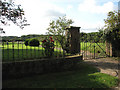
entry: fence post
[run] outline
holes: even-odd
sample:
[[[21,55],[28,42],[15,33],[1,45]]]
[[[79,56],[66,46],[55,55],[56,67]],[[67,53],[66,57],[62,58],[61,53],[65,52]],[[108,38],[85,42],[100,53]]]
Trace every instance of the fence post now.
[[[26,60],[28,57],[28,50],[26,45]]]
[[[94,60],[95,58],[95,43],[94,45]]]
[[[65,57],[65,52],[63,48],[63,57]]]
[[[13,55],[13,61],[14,59],[14,41],[12,41],[12,45]]]
[[[21,44],[22,42],[22,59],[24,59],[23,52],[23,44],[24,44],[22,40]]]
[[[7,49],[8,57],[7,55],[9,61],[9,44],[7,39]]]
[[[18,42],[18,60],[19,58],[19,40]]]
[[[2,58],[4,62],[4,41],[2,41]]]

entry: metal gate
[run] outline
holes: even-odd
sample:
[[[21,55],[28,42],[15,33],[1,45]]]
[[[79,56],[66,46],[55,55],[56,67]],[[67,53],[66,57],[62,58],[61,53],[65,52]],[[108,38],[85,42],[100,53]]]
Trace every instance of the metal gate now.
[[[80,51],[83,56],[83,58],[84,60],[89,59],[93,59],[105,57],[110,56],[106,54],[106,47],[105,40],[103,34],[103,33],[98,32],[94,32],[92,33],[80,33],[80,40],[81,44],[80,42],[81,47],[81,51]]]

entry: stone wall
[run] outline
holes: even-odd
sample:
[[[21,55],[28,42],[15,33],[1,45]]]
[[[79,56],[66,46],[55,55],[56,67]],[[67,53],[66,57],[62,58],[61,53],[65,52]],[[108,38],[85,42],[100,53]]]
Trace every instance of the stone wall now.
[[[37,74],[41,74],[55,72],[59,72],[64,70],[68,70],[75,66],[78,62],[82,61],[82,56],[76,56],[74,57],[70,57],[55,59],[50,59],[38,60],[34,60],[14,62],[6,62],[2,63],[2,76],[3,80],[6,79],[11,78],[15,78],[29,76]]]

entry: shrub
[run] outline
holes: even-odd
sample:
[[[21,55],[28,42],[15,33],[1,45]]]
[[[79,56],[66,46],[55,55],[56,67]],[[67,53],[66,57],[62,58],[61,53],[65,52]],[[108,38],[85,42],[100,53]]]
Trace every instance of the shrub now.
[[[54,45],[55,47],[54,43],[54,39],[53,41],[52,37],[48,37],[50,38],[46,38],[46,39],[42,41],[42,47],[45,48],[45,53],[47,57],[51,57],[52,56],[54,51]]]
[[[28,45],[29,39],[26,39],[24,43],[27,47],[29,44]]]
[[[40,44],[38,39],[32,38],[34,39],[30,39],[28,43],[29,45],[30,46],[39,46]]]

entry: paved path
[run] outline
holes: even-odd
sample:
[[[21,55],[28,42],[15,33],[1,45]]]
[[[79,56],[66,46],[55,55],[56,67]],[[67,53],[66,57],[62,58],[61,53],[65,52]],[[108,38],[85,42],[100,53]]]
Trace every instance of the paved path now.
[[[118,61],[113,59],[116,59],[114,58],[102,58],[98,59],[94,59],[88,60],[83,60],[87,63],[93,65],[100,69],[100,72],[103,73],[110,74],[110,75],[118,77]]]
[[[119,71],[120,73],[120,68],[118,68],[118,65],[120,65],[120,60],[118,63],[118,60],[114,60],[117,58],[102,58],[98,59],[94,59],[88,60],[84,60],[84,62],[92,65],[98,68],[99,68],[101,73],[105,73],[119,78],[120,80],[120,75]],[[120,90],[120,84],[119,87],[116,87],[112,90]]]

